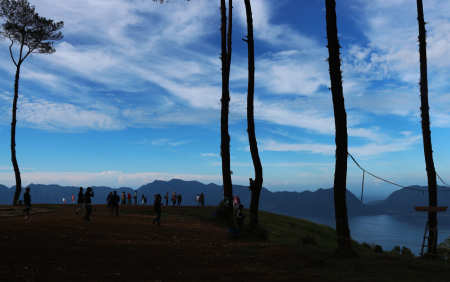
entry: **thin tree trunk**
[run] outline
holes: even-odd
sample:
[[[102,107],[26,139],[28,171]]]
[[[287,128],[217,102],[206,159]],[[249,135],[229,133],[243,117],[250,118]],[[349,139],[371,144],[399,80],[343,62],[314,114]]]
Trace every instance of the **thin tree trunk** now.
[[[224,197],[229,199],[229,204],[226,208],[229,219],[233,219],[233,207],[231,203],[231,200],[233,196],[232,185],[230,161],[230,138],[228,128],[229,100],[230,102],[229,87],[229,82],[231,58],[231,43],[232,21],[232,0],[229,0],[229,11],[228,34],[227,33],[227,22],[225,0],[221,0],[221,44],[222,76],[221,121],[221,149],[222,167],[223,183]],[[230,220],[229,224],[232,224]]]
[[[346,114],[343,94],[341,70],[340,69],[340,47],[338,39],[338,34],[336,22],[336,13],[335,8],[336,4],[334,0],[326,0],[326,13],[327,31],[329,58],[328,57],[334,113],[336,132],[336,159],[334,185],[334,198],[336,226],[338,245],[338,252],[345,252],[349,254],[353,253],[350,232],[348,225],[347,209],[346,202],[346,183],[347,165],[348,147],[347,124]]]
[[[247,115],[249,144],[255,172],[255,181],[250,177],[251,202],[250,203],[250,223],[257,225],[259,225],[258,215],[260,194],[263,182],[263,172],[258,150],[255,133],[254,114],[254,87],[255,69],[254,50],[253,27],[252,13],[250,0],[244,0],[246,9],[247,23],[247,27],[248,33],[246,42],[248,43],[248,73],[249,77],[248,86],[247,109]]]
[[[423,135],[424,151],[428,182],[429,200],[429,206],[437,206],[437,187],[436,174],[434,165],[431,139],[430,122],[429,114],[428,93],[427,70],[426,43],[426,33],[424,17],[422,0],[417,0],[418,19],[419,31],[419,42],[420,64],[420,81],[421,103],[422,131]],[[433,237],[437,237],[437,231],[432,230],[436,228],[437,220],[437,212],[428,212],[428,219],[430,231],[428,241],[428,253],[436,254],[437,240],[433,239]]]
[[[15,146],[16,146],[15,140],[16,130],[16,125],[17,121],[16,116],[18,96],[19,81],[20,67],[20,61],[17,66],[15,78],[14,91],[13,107],[12,112],[11,135],[11,158],[15,174],[16,184],[16,188],[13,200],[13,204],[16,204],[20,196],[21,192],[21,179],[19,167],[17,162]]]

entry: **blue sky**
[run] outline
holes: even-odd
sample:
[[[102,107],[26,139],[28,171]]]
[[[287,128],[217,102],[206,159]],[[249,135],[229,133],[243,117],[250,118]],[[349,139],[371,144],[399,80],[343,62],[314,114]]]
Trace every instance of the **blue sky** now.
[[[21,69],[17,135],[17,155],[24,185],[32,183],[84,186],[138,187],[149,182],[175,178],[221,184],[220,127],[221,64],[220,59],[220,13],[218,0],[173,1],[164,5],[151,1],[99,0],[60,1],[40,0],[31,2],[41,16],[64,22],[64,39],[55,43],[56,53],[49,55],[35,55],[26,59]],[[256,58],[255,114],[257,139],[264,171],[264,186],[272,191],[301,191],[332,187],[334,176],[334,122],[327,59],[324,1],[253,0]],[[348,117],[349,151],[367,171],[402,185],[427,185],[420,121],[418,34],[416,4],[414,0],[344,0],[337,3],[338,28],[341,45],[345,103]],[[445,182],[450,182],[450,172],[448,168],[450,113],[449,77],[450,55],[450,2],[442,0],[424,0],[424,7],[427,30],[430,109],[435,167]],[[248,185],[248,179],[254,176],[246,130],[247,45],[241,40],[246,34],[244,1],[234,1],[234,23],[231,80],[230,126],[233,184]],[[9,42],[0,43],[0,147],[0,183],[11,186],[15,183],[10,154],[10,126],[15,68],[9,55]],[[366,176],[365,195],[386,195],[399,188]],[[362,173],[349,158],[348,189],[360,195]]]

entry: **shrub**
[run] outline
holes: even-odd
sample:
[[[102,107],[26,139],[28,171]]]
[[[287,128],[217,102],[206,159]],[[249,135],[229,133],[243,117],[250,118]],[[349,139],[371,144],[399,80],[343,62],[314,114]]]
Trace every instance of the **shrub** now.
[[[243,230],[239,233],[239,237],[242,238],[246,238],[256,240],[266,240],[268,239],[267,232],[264,227],[264,226],[261,225],[245,224]]]
[[[382,253],[383,251],[382,246],[378,245],[375,245],[374,247],[374,251],[378,253]]]
[[[363,242],[361,245],[365,248],[369,250],[373,250],[372,249],[371,245],[366,242]]]
[[[221,201],[218,206],[217,213],[220,220],[221,220],[229,226],[235,226],[234,221],[235,221],[234,216],[229,214],[227,211],[227,209],[223,202],[224,201]]]
[[[311,235],[307,234],[302,237],[301,242],[305,245],[317,245],[317,244],[314,237]]]
[[[402,250],[401,248],[401,254],[402,256],[415,257],[414,253],[412,252],[410,248],[407,248],[406,246],[403,246]]]

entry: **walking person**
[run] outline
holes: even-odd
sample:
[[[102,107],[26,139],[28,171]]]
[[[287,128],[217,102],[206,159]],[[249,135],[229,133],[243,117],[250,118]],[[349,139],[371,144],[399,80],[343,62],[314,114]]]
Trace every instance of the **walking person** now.
[[[179,193],[177,197],[178,201],[177,206],[181,206],[182,197],[180,193]]]
[[[27,187],[23,197],[24,197],[25,209],[23,211],[24,216],[25,214],[25,218],[28,218],[30,209],[31,209],[31,202],[30,189],[31,188]]]
[[[126,196],[124,191],[123,190],[121,197],[121,201],[122,199],[121,204],[126,204]]]
[[[145,204],[144,200],[145,201],[144,193],[141,198],[141,202],[143,206]]]
[[[175,191],[173,191],[173,193],[171,197],[172,203],[173,201],[173,206],[175,206],[177,200],[177,196]]]
[[[167,192],[164,198],[166,202],[166,207],[168,205],[169,195],[168,197],[168,192]]]
[[[235,215],[236,221],[239,227],[239,231],[242,231],[243,227],[243,222],[246,216],[242,213],[242,211],[244,206],[241,203],[235,213]]]
[[[132,197],[130,193],[128,193],[127,199],[127,201],[128,199],[127,204],[131,205],[132,203]]]
[[[158,226],[162,226],[160,225],[161,211],[161,195],[159,194],[158,193],[155,197],[154,203],[154,207],[153,208],[157,215],[157,217],[153,220],[153,224],[157,223]]]
[[[118,216],[118,205],[120,201],[120,199],[119,195],[116,194],[116,191],[114,191],[114,193],[111,197],[111,206],[112,204],[111,212],[111,216],[113,216],[114,208],[116,211],[116,216]]]
[[[84,201],[86,210],[86,214],[83,218],[83,220],[90,223],[90,214],[92,213],[91,198],[92,197],[94,197],[94,194],[91,187],[88,187],[84,195]]]
[[[80,187],[80,189],[78,194],[77,205],[78,203],[78,208],[76,212],[78,214],[82,212],[83,204],[83,187]]]
[[[137,205],[137,197],[138,199],[137,195],[137,191],[135,191],[134,194],[133,199],[134,197],[135,203],[133,204]]]
[[[106,202],[107,200],[107,208],[110,209],[111,207],[111,198],[113,193],[111,191],[108,195]]]

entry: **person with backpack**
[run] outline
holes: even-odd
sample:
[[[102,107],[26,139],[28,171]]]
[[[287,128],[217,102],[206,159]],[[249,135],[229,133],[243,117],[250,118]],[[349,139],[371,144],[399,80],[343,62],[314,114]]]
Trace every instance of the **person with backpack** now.
[[[110,209],[111,207],[111,202],[112,192],[110,192],[107,197],[106,202],[107,200],[107,208]]]
[[[158,194],[153,198],[155,198],[153,208],[154,211],[156,212],[157,216],[153,221],[153,224],[157,223],[158,226],[162,226],[160,225],[161,211],[161,196],[162,195]]]
[[[82,211],[83,205],[83,187],[80,187],[78,195],[77,204],[78,204],[78,208],[76,212],[78,214]]]
[[[27,187],[23,197],[24,197],[25,209],[23,211],[24,216],[25,214],[25,218],[28,218],[30,209],[31,209],[31,202],[30,189],[31,188]]]
[[[127,201],[128,199],[127,204],[131,205],[132,203],[132,197],[130,193],[128,193],[127,199]]]
[[[243,207],[244,207],[241,203],[235,213],[236,222],[237,222],[239,229],[239,231],[242,231],[243,227],[243,222],[246,216],[242,213]]]
[[[137,191],[135,191],[134,194],[133,199],[134,197],[135,203],[133,204],[137,205],[137,197],[138,199],[137,195]]]
[[[199,193],[196,198],[196,202],[198,203],[198,206],[200,206],[200,198]]]
[[[111,197],[111,206],[112,204],[111,212],[111,216],[113,216],[114,208],[116,211],[116,216],[118,216],[118,205],[120,201],[120,199],[119,195],[115,194],[118,192],[114,191],[114,193]]]
[[[144,193],[141,198],[141,202],[143,206],[144,204]]]
[[[94,194],[91,187],[88,187],[84,195],[84,201],[86,210],[86,214],[83,218],[83,220],[90,223],[90,214],[92,213],[91,198],[92,197],[94,197]]]
[[[177,197],[177,201],[178,200],[177,206],[181,206],[182,197],[180,193],[179,193]]]

